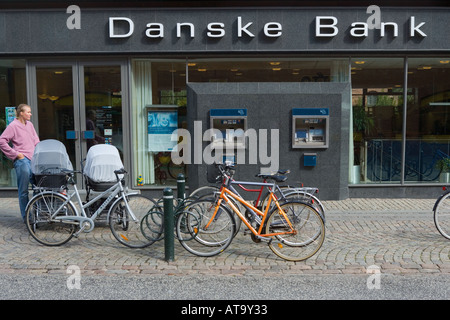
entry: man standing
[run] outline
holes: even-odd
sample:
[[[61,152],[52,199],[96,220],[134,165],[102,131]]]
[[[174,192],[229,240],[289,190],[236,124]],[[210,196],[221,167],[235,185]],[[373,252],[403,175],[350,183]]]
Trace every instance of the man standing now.
[[[14,161],[14,167],[16,172],[18,189],[19,203],[21,214],[25,223],[25,210],[29,200],[28,195],[28,186],[32,177],[31,162],[36,144],[40,141],[33,125],[30,121],[32,115],[30,106],[21,103],[16,109],[16,119],[8,125],[1,135],[0,138],[0,149],[10,160]],[[12,147],[8,144],[11,143]]]

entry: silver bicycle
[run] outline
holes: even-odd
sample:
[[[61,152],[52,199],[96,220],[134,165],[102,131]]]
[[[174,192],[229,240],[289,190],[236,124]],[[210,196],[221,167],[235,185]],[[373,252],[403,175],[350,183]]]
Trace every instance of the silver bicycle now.
[[[450,187],[443,187],[444,192],[436,201],[433,209],[434,215],[434,220],[436,227],[442,236],[450,240]]]
[[[26,210],[26,225],[33,238],[40,243],[49,246],[59,246],[64,244],[74,237],[79,236],[82,232],[87,233],[94,229],[96,220],[102,212],[107,211],[106,220],[114,236],[121,244],[133,248],[142,248],[150,245],[155,241],[147,235],[152,232],[146,229],[146,225],[141,223],[143,218],[152,207],[156,205],[154,201],[140,194],[128,192],[123,186],[124,177],[127,172],[123,169],[113,171],[117,179],[116,183],[87,202],[83,202],[78,191],[75,180],[75,174],[79,171],[65,171],[67,184],[58,191],[41,187],[34,188],[35,194],[28,204]],[[72,185],[73,191],[66,195],[62,190],[67,189],[67,185]],[[80,211],[72,200],[75,196]],[[91,214],[89,208],[95,207],[95,211]]]

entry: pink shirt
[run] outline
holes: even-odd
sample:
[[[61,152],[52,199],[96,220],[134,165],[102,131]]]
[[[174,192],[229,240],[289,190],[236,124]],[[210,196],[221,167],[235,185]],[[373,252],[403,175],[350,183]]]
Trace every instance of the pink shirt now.
[[[16,159],[18,154],[21,153],[26,157],[31,160],[33,156],[34,151],[36,144],[40,141],[38,136],[32,123],[28,121],[24,124],[19,121],[18,119],[14,119],[14,121],[8,125],[1,135],[0,138],[0,149],[9,159],[14,160]],[[7,144],[11,142],[13,146],[12,148]]]

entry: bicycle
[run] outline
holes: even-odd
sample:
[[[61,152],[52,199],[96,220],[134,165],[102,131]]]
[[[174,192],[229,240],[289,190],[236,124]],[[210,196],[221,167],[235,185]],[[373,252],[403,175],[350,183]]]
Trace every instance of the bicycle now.
[[[227,173],[230,166],[217,165],[224,179],[219,197],[209,199],[205,198],[197,200],[184,208],[184,214],[178,216],[176,227],[177,237],[183,247],[192,254],[205,257],[216,255],[224,251],[233,240],[235,232],[235,221],[233,213],[245,224],[252,234],[252,239],[256,242],[266,241],[270,249],[280,258],[290,261],[301,261],[309,258],[319,250],[323,243],[325,235],[325,228],[324,221],[319,212],[311,206],[303,202],[293,200],[280,202],[274,195],[274,190],[280,189],[275,182],[271,183],[238,181],[233,180]],[[263,186],[271,189],[271,196],[264,212],[243,199],[234,187],[238,185]],[[247,210],[243,213],[236,207],[230,199],[237,201]],[[274,201],[274,208],[270,205]]]
[[[82,202],[75,180],[75,174],[83,172],[64,170],[66,177],[66,185],[62,186],[59,191],[43,187],[35,186],[34,190],[36,193],[29,202],[26,209],[26,225],[32,237],[40,243],[49,246],[59,246],[65,244],[73,237],[78,237],[82,232],[89,233],[94,229],[97,217],[106,209],[108,210],[106,221],[109,225],[113,235],[121,244],[133,248],[143,248],[151,245],[154,241],[144,236],[141,230],[141,219],[156,202],[138,193],[128,193],[123,187],[124,177],[118,177],[128,173],[123,169],[113,171],[117,180],[111,187],[97,195],[93,199],[86,202]],[[67,194],[60,192],[67,189],[68,185],[73,185],[74,192]],[[96,211],[91,215],[88,210],[92,205],[96,205]],[[75,196],[80,212],[71,200]],[[105,197],[107,198],[97,207],[97,201]]]
[[[302,201],[314,207],[322,216],[325,220],[325,210],[323,204],[315,194],[317,194],[319,190],[315,187],[295,187],[287,185],[281,186],[275,190],[275,196],[279,199],[285,200],[289,199]],[[270,197],[270,193],[269,189],[263,196],[264,186],[257,189],[252,189],[246,188],[242,185],[238,185],[241,189],[247,192],[258,192],[258,196],[253,205],[262,211],[264,211]],[[201,198],[214,196],[220,194],[221,187],[212,185],[208,186],[203,186],[196,189],[190,194],[190,197],[201,199]],[[289,170],[278,170],[277,174],[272,175],[258,174],[255,176],[262,179],[265,184],[267,180],[280,179],[280,175],[285,175],[291,172]],[[212,183],[220,181],[220,175],[212,180],[207,181]],[[239,229],[240,223],[240,219],[237,223],[237,230]],[[232,173],[229,173],[232,177]]]
[[[437,229],[441,235],[450,240],[450,187],[443,187],[444,193],[437,199],[433,208],[434,216],[434,222]]]
[[[170,152],[160,152],[154,156],[155,161],[155,173],[157,178],[160,182],[160,184],[164,184],[167,179],[167,172],[172,179],[176,180],[179,174],[182,173],[187,180],[187,168],[185,164],[175,164],[171,159]]]
[[[146,238],[155,242],[164,239],[164,199],[160,198],[156,203],[145,215],[142,220],[141,225],[141,232]],[[197,198],[191,198],[181,198],[173,199],[173,208],[174,222],[179,215],[184,213],[184,209],[188,203],[193,202]],[[177,236],[175,231],[175,237]],[[174,226],[175,229],[175,223]]]

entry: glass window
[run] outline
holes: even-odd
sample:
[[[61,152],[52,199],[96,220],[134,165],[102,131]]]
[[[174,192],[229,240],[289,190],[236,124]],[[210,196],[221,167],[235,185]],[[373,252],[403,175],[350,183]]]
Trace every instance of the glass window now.
[[[172,144],[170,140],[171,133],[164,129],[164,124],[168,123],[176,127],[186,127],[186,61],[160,61],[144,59],[137,59],[132,61],[132,126],[134,173],[137,178],[136,184],[150,186],[175,185],[179,172],[187,175],[186,166],[177,166],[171,161],[170,150]],[[159,121],[157,125],[153,120],[165,118],[171,121]]]
[[[27,103],[26,73],[25,68],[26,63],[25,60],[15,59],[0,59],[0,135],[4,130],[9,122],[15,118],[15,107],[22,103]],[[7,187],[16,186],[17,184],[15,176],[15,171],[13,170],[12,161],[7,158],[4,154],[0,152],[0,187]]]
[[[403,58],[354,58],[351,62],[353,138],[353,151],[350,155],[351,167],[350,182],[355,184],[362,183],[397,183],[401,182],[402,154],[402,138],[404,63]]]
[[[405,182],[449,182],[448,177],[450,169],[450,161],[449,157],[450,151],[450,57],[443,58],[408,58],[408,91],[406,137],[406,155]]]
[[[190,82],[344,82],[348,81],[348,59],[322,59],[314,58],[292,59],[279,59],[275,58],[271,59],[261,59],[251,58],[249,59],[230,59],[224,60],[216,59],[212,60],[208,59],[189,59],[188,65],[189,71],[188,78]]]

